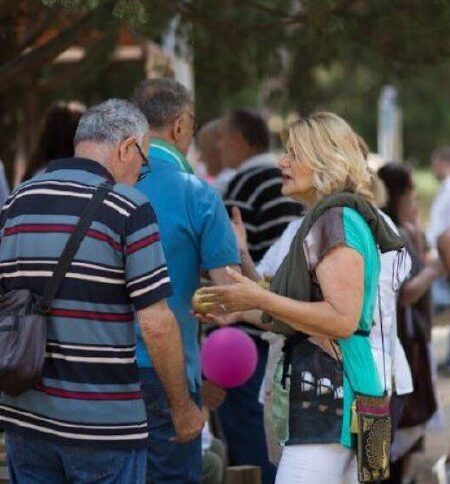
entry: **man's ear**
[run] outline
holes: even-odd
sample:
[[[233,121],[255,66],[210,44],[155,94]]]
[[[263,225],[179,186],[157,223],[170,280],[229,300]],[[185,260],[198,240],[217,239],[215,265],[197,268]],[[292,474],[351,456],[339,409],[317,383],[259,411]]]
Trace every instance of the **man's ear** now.
[[[173,124],[172,131],[173,140],[178,141],[182,135],[183,131],[183,119],[181,115],[175,119],[175,120]]]
[[[137,140],[135,136],[130,136],[122,141],[119,145],[119,157],[121,161],[123,161],[127,162],[135,156],[135,146],[137,142]]]

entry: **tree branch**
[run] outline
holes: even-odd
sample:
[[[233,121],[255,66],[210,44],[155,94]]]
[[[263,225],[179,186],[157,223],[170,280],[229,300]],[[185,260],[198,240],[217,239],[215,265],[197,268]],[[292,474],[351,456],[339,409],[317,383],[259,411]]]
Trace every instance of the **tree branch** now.
[[[48,10],[44,13],[44,18],[41,23],[34,26],[31,30],[26,36],[24,40],[18,48],[19,52],[23,52],[26,49],[34,44],[36,40],[40,37],[51,24],[55,17],[54,17],[53,13]]]
[[[0,89],[4,88],[16,80],[25,71],[35,70],[45,63],[51,61],[74,43],[89,26],[93,23],[97,16],[98,8],[85,15],[78,21],[70,27],[62,31],[46,43],[25,54],[23,54],[0,66]],[[104,9],[110,9],[111,2],[107,1],[99,8]]]

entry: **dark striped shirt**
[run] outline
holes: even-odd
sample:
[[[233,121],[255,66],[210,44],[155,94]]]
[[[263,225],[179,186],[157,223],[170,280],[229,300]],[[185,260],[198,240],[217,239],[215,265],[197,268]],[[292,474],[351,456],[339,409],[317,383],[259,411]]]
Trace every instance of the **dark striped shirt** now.
[[[301,214],[302,208],[300,204],[286,197],[281,194],[282,182],[281,174],[275,163],[275,156],[268,154],[262,154],[254,157],[244,163],[229,183],[224,195],[224,201],[229,213],[234,205],[240,209],[247,234],[247,238],[250,254],[255,263],[260,261],[268,248],[276,242],[288,224]]]
[[[134,188],[115,183],[86,234],[54,301],[48,321],[46,356],[42,380],[30,390],[17,397],[2,395],[0,406],[0,420],[6,428],[15,432],[34,433],[42,437],[67,443],[129,447],[144,446],[147,438],[147,423],[136,364],[135,310],[143,309],[170,295],[171,288],[154,213],[146,197]],[[1,239],[0,252],[0,289],[1,293],[25,287],[39,295],[52,274],[60,255],[84,208],[100,183],[106,179],[114,183],[110,175],[100,164],[87,159],[71,158],[52,162],[46,172],[21,185],[6,202],[0,218]]]

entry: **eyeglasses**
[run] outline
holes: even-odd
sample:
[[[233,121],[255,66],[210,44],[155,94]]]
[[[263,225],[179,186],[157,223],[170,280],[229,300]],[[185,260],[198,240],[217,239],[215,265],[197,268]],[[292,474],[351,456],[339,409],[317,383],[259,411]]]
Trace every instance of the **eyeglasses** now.
[[[140,146],[136,143],[135,145],[139,153],[142,158],[142,169],[138,177],[137,181],[139,182],[143,180],[147,175],[151,173],[151,164],[149,159],[145,155],[142,150]]]

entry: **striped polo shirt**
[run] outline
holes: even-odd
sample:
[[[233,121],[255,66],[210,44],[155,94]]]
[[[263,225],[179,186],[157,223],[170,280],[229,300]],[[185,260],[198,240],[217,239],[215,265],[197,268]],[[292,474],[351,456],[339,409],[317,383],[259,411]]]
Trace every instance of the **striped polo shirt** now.
[[[148,199],[133,187],[115,183],[108,171],[95,161],[77,157],[53,161],[44,173],[18,187],[4,205],[0,220],[0,289],[2,293],[24,287],[40,295],[52,274],[58,259],[84,208],[101,182],[110,181],[112,187],[84,238],[54,301],[48,321],[46,356],[42,379],[30,390],[16,397],[3,394],[0,401],[0,422],[10,431],[31,434],[63,443],[113,447],[145,447],[147,435],[147,424],[136,362],[135,312],[171,295],[171,287],[154,213]]]

